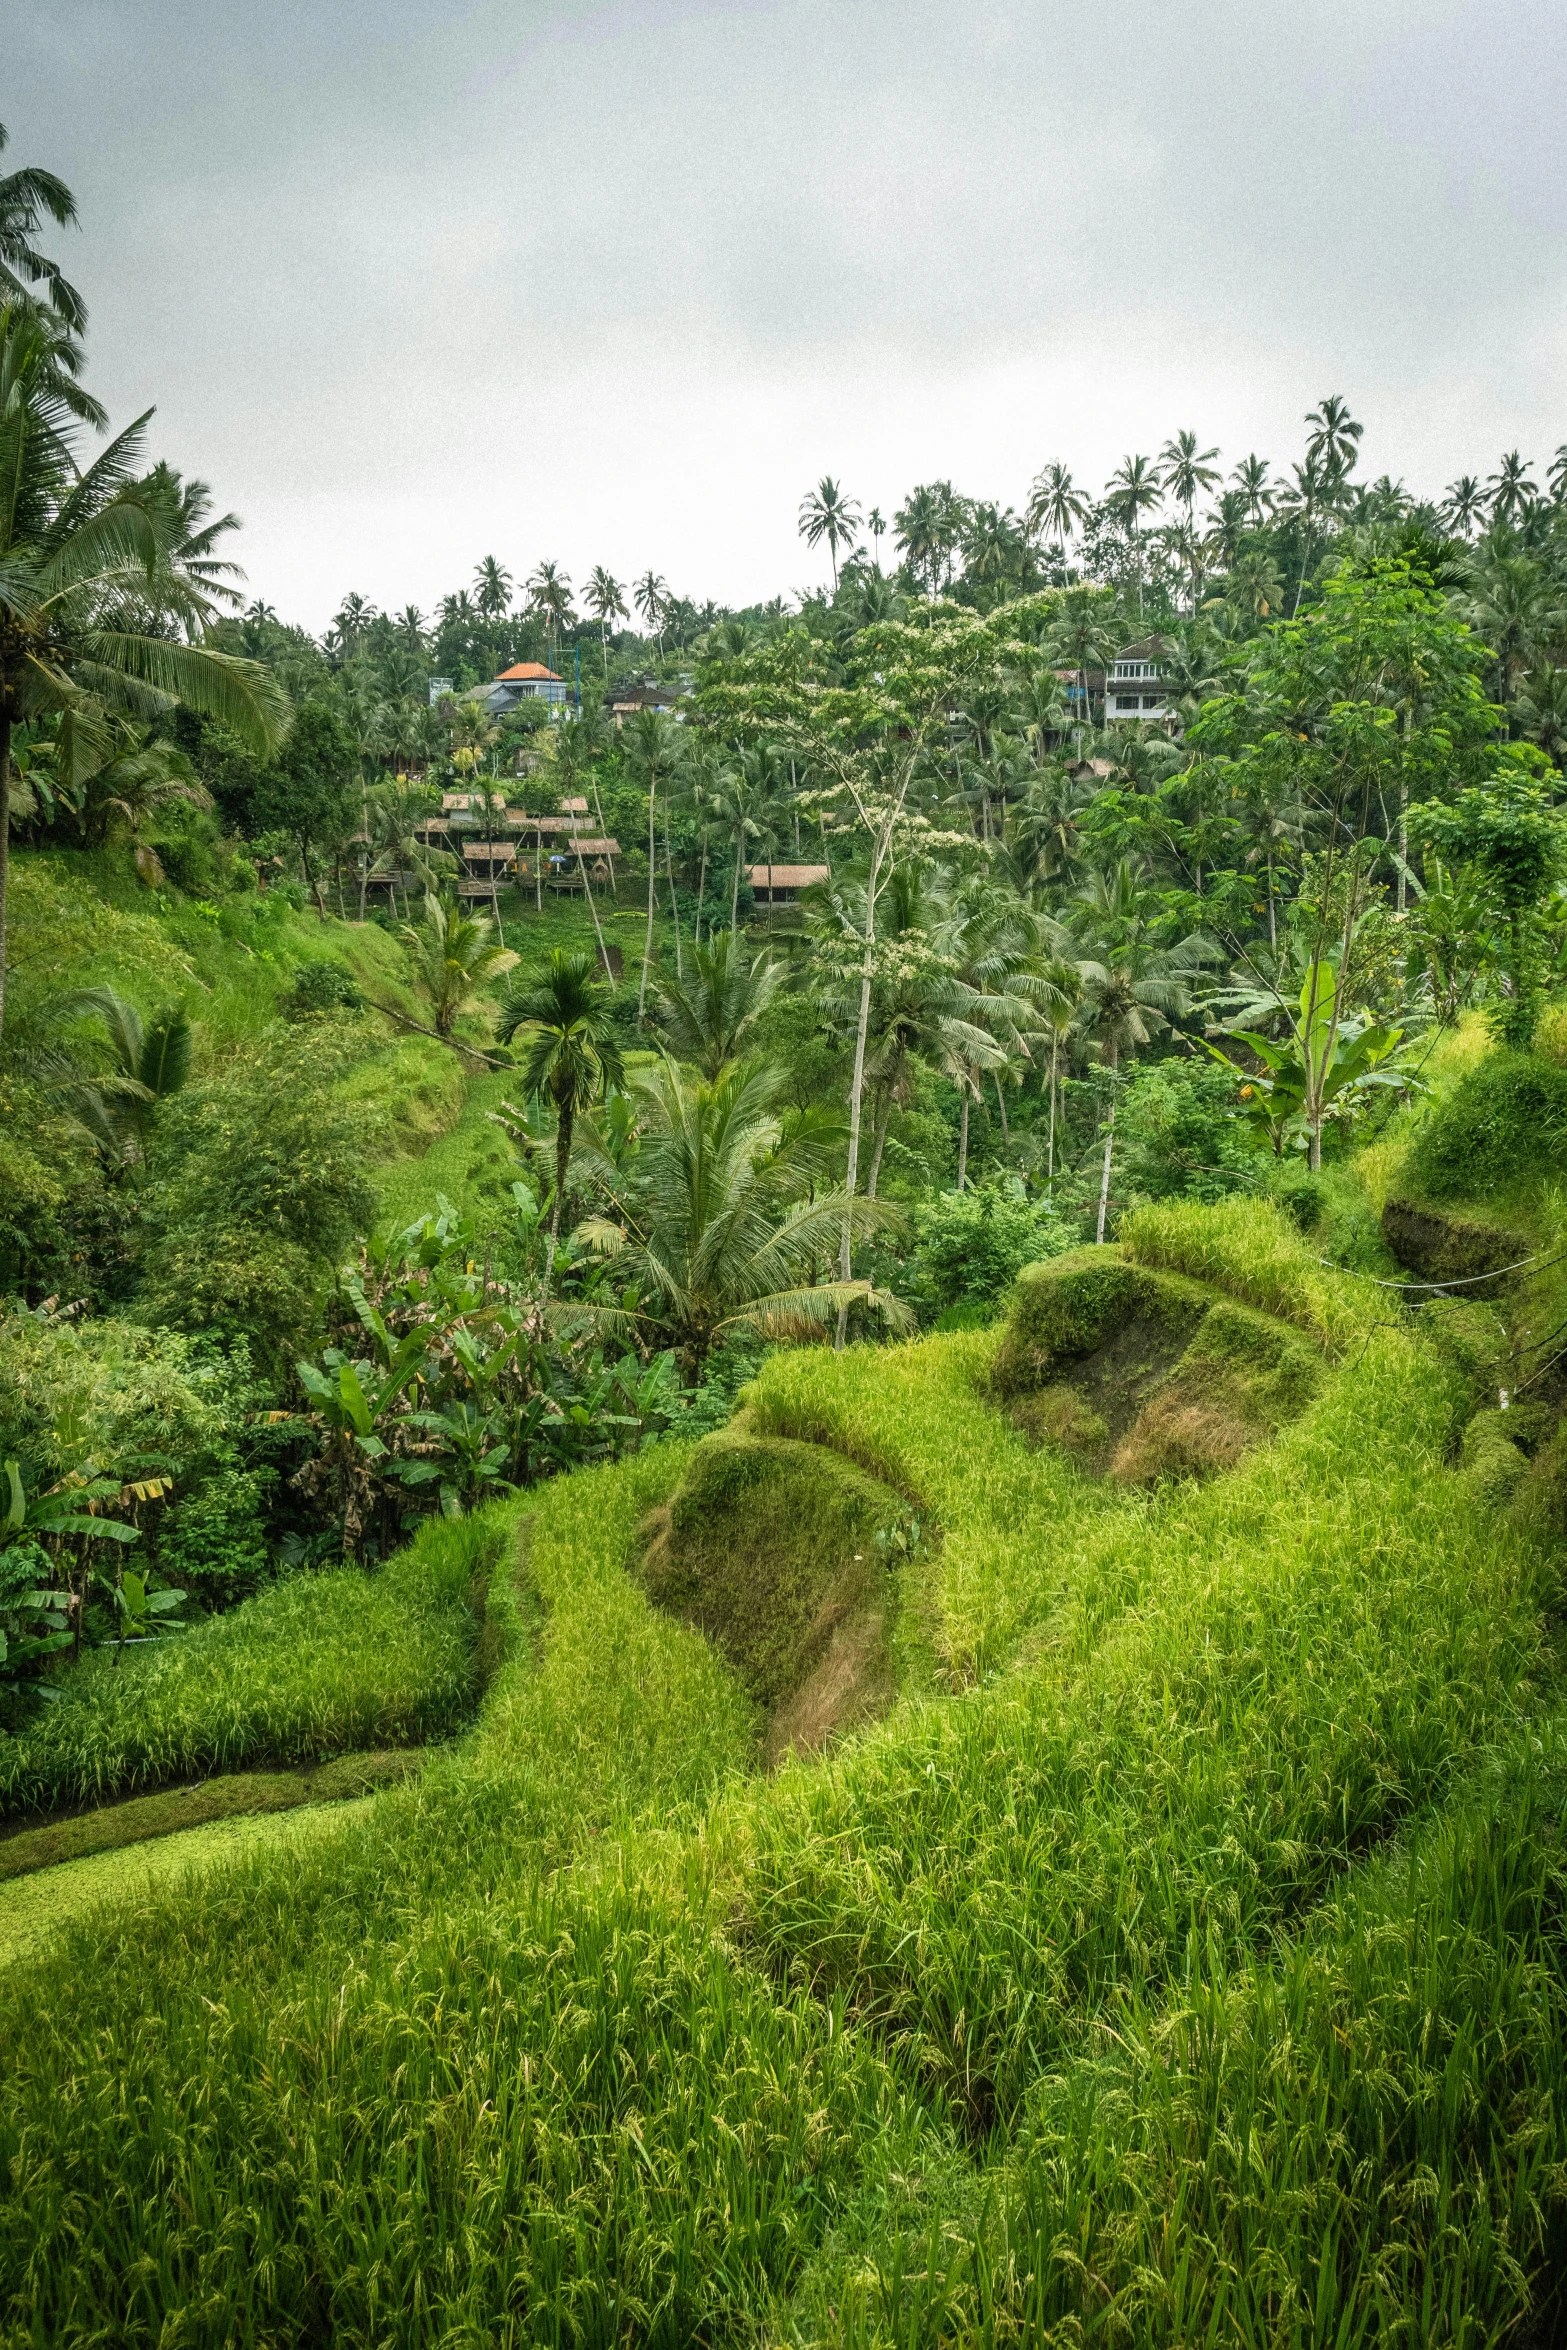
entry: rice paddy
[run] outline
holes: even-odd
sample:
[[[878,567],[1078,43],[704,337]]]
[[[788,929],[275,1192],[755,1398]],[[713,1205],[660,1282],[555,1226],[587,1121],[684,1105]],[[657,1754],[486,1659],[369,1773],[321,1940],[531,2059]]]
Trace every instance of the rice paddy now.
[[[886,1567],[898,1599],[891,1707],[820,1758],[764,1771],[761,1717],[734,1664],[650,1597],[643,1550],[691,1459],[679,1444],[562,1480],[489,1519],[488,1680],[470,1726],[333,1834],[278,1837],[124,1905],[74,1915],[7,1974],[0,2051],[0,2342],[422,2344],[1223,2344],[1548,2341],[1567,2241],[1567,1982],[1560,1814],[1567,1757],[1555,1647],[1560,1553],[1462,1459],[1475,1385],[1462,1350],[1315,1262],[1280,1217],[1251,1205],[1134,1218],[1127,1256],[1280,1321],[1320,1366],[1279,1428],[1207,1482],[1118,1483],[1010,1420],[991,1384],[1002,1329],[953,1332],[894,1349],[778,1354],[747,1397],[758,1436],[829,1449],[893,1490],[919,1531]],[[411,1619],[421,1578],[473,1689],[472,1556],[449,1530],[382,1575]]]

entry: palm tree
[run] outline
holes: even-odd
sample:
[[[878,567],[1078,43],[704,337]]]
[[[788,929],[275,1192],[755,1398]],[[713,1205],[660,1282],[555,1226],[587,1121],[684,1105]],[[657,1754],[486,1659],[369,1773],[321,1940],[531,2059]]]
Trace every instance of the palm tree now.
[[[408,604],[396,615],[395,622],[400,640],[410,653],[421,656],[425,653],[424,618],[418,607]]]
[[[1194,933],[1171,947],[1157,944],[1151,936],[1150,913],[1131,862],[1123,859],[1110,874],[1098,873],[1078,895],[1074,913],[1062,930],[1066,956],[1075,961],[1085,989],[1081,1026],[1085,1039],[1107,1064],[1114,1080],[1123,1056],[1129,1059],[1155,1035],[1190,1008],[1189,979],[1217,954],[1211,943]],[[1112,1089],[1107,1117],[1096,1238],[1104,1243],[1117,1103]]]
[[[86,327],[86,309],[81,297],[55,264],[35,249],[31,241],[46,216],[61,226],[76,225],[77,215],[72,192],[54,175],[34,166],[0,177],[0,301],[21,311],[37,304],[28,287],[45,286],[47,305],[69,335],[79,335]],[[72,353],[68,371],[76,372],[75,346],[61,338],[61,348]],[[5,126],[0,124],[0,152],[9,143]]]
[[[895,541],[905,562],[916,578],[924,576],[930,598],[934,600],[939,584],[943,550],[943,519],[940,500],[931,484],[916,487],[894,517]]]
[[[507,1043],[521,1030],[527,1033],[521,1080],[528,1098],[548,1102],[556,1114],[556,1173],[548,1235],[544,1283],[545,1296],[550,1293],[575,1122],[624,1080],[623,1060],[612,1021],[610,992],[596,981],[593,957],[582,950],[556,949],[542,968],[508,991],[500,1007],[499,1035]]]
[[[842,1119],[820,1109],[785,1115],[778,1107],[786,1072],[774,1065],[730,1064],[713,1081],[688,1073],[668,1059],[634,1080],[643,1131],[631,1174],[604,1173],[622,1224],[598,1234],[640,1298],[639,1312],[674,1349],[682,1378],[696,1384],[711,1346],[729,1332],[750,1331],[767,1339],[797,1339],[825,1327],[858,1301],[902,1324],[907,1316],[865,1280],[818,1280],[817,1268],[831,1257],[846,1224],[860,1237],[893,1221],[883,1203],[820,1188],[842,1155]]]
[[[543,618],[550,643],[555,649],[551,659],[558,657],[559,638],[565,627],[572,623],[571,582],[553,561],[541,562],[528,584],[529,596],[533,607]]]
[[[1051,661],[1074,672],[1078,682],[1078,725],[1086,726],[1090,717],[1089,670],[1106,666],[1114,651],[1115,637],[1102,594],[1092,589],[1067,590],[1049,635],[1047,649]]]
[[[1567,501],[1567,442],[1557,448],[1547,472],[1547,485],[1552,498],[1559,506]]]
[[[865,525],[873,538],[876,567],[880,569],[879,550],[880,538],[886,534],[888,526],[880,511],[879,506],[873,505],[866,514]]]
[[[599,621],[601,629],[601,646],[604,674],[607,680],[607,625],[610,618],[629,619],[629,612],[622,587],[604,565],[593,566],[585,591],[585,601],[590,614]]]
[[[50,1093],[70,1110],[73,1125],[89,1139],[111,1177],[121,1177],[141,1155],[156,1104],[184,1088],[190,1070],[192,1035],[189,1018],[177,1007],[148,1024],[136,1006],[108,985],[62,994],[43,1007],[42,1017],[50,1028],[85,1017],[100,1020],[107,1042],[108,1069],[83,1067],[73,1051],[36,1056]]]
[[[1072,473],[1059,463],[1052,463],[1043,469],[1032,485],[1025,513],[1025,522],[1030,531],[1066,546],[1090,513],[1090,501],[1074,487]]]
[[[1142,596],[1142,516],[1157,506],[1162,495],[1163,485],[1156,466],[1147,457],[1128,455],[1111,478],[1104,502],[1113,519],[1133,539],[1138,569],[1139,610]]]
[[[1497,658],[1500,700],[1511,702],[1521,674],[1533,666],[1544,648],[1562,628],[1563,614],[1547,574],[1528,555],[1488,554],[1474,566],[1470,591],[1463,603],[1472,628]]]
[[[493,555],[487,555],[478,565],[475,575],[475,601],[479,612],[488,619],[499,619],[508,611],[513,587],[512,577]]]
[[[643,617],[647,631],[653,633],[656,629],[660,652],[662,651],[662,630],[668,607],[669,593],[667,581],[650,568],[636,584],[633,592],[636,605]]]
[[[1243,511],[1250,515],[1255,527],[1262,528],[1271,507],[1273,494],[1268,485],[1269,462],[1255,453],[1249,453],[1237,466],[1231,478],[1233,486],[1243,499]]]
[[[734,929],[718,931],[695,950],[693,977],[687,982],[662,982],[657,989],[657,1020],[665,1035],[669,1052],[678,1061],[694,1064],[710,1082],[739,1054],[785,981],[785,966],[763,954],[748,959],[742,938]]]
[[[95,729],[79,704],[73,744],[79,794],[78,819],[85,842],[100,847],[121,826],[138,849],[143,831],[161,810],[176,803],[209,810],[213,801],[188,757],[172,741],[148,739],[148,729],[126,720],[105,720]]]
[[[1329,395],[1304,419],[1310,431],[1306,447],[1306,461],[1317,466],[1326,483],[1339,486],[1355,465],[1364,427],[1350,415],[1346,402],[1340,395]]]
[[[1484,488],[1478,477],[1464,474],[1448,486],[1441,510],[1442,517],[1449,527],[1466,538],[1470,537],[1484,515],[1486,500]]]
[[[851,543],[861,521],[860,509],[830,476],[824,476],[813,491],[801,503],[798,527],[807,544],[813,548],[826,538],[832,561],[834,594],[838,583],[838,547]]]
[[[1186,520],[1189,528],[1198,491],[1212,487],[1222,477],[1211,461],[1220,455],[1216,446],[1200,451],[1196,434],[1183,430],[1167,442],[1161,453],[1165,488],[1185,510]]]
[[[432,894],[425,899],[424,919],[418,926],[404,925],[400,935],[410,952],[414,980],[430,1008],[435,1037],[452,1044],[457,1018],[488,1005],[490,984],[517,964],[519,957],[505,947],[490,916],[465,913],[459,906]]]
[[[1525,514],[1538,494],[1536,486],[1529,477],[1528,461],[1522,459],[1520,452],[1515,450],[1503,455],[1498,470],[1486,484],[1490,495],[1490,510],[1492,521],[1505,524],[1515,521]]]
[[[192,623],[215,615],[207,590],[171,556],[166,537],[166,502],[148,498],[134,475],[148,417],[122,432],[86,470],[78,470],[73,442],[83,403],[61,370],[62,335],[46,314],[12,305],[0,311],[0,1030],[3,1024],[12,727],[50,711],[71,712],[89,695],[104,706],[149,718],[184,704],[226,725],[252,753],[265,758],[281,744],[290,718],[286,697],[270,669],[187,640]],[[149,633],[149,613],[167,633]]]
[[[1527,678],[1515,704],[1515,713],[1523,738],[1538,745],[1559,768],[1567,764],[1567,669],[1545,666],[1536,670]]]
[[[656,826],[659,789],[667,790],[682,766],[683,742],[673,722],[663,713],[644,708],[636,711],[624,735],[626,771],[646,789],[648,798],[648,885],[647,918],[638,1005],[639,1022],[645,1017],[648,980],[652,954],[657,882]]]

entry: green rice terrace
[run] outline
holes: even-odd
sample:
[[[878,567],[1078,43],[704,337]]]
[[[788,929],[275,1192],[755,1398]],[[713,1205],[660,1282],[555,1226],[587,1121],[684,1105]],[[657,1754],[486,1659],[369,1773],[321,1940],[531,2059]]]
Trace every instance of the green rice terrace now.
[[[726,608],[593,568],[582,595],[548,558],[521,587],[495,554],[427,614],[350,595],[318,634],[241,595],[216,503],[135,425],[99,446],[76,293],[32,242],[75,216],[62,183],[30,167],[0,178],[0,2350],[1552,2350],[1567,2325],[1567,450],[1536,490],[1518,453],[1436,502],[1353,478],[1362,427],[1337,394],[1311,410],[1293,498],[1184,430],[1089,497],[1053,462],[1022,513],[927,482],[883,518],[825,478],[799,514],[832,588]]]

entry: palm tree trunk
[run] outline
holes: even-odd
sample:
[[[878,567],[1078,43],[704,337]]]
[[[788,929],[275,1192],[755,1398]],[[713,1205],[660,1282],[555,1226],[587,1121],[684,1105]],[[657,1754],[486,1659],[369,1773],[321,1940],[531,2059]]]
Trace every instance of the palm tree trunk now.
[[[866,1052],[874,973],[874,916],[879,857],[874,848],[867,887],[863,961],[850,1096],[850,1124],[845,1181],[845,1194],[851,1202],[856,1192]],[[852,1270],[852,1226],[846,1215],[840,1247],[840,1280],[849,1281]],[[840,1307],[834,1349],[841,1352],[846,1342],[847,1304]]]
[[[669,823],[669,796],[666,791],[664,807],[664,848],[667,880],[670,894],[674,933],[677,982],[683,981],[683,968],[680,919],[673,870]]]
[[[966,1191],[967,1164],[968,1156],[970,1105],[968,1087],[966,1081],[961,1084],[960,1134],[957,1179],[957,1188],[960,1193]]]
[[[734,871],[733,875],[730,930],[732,935],[738,929],[738,899],[740,883],[740,869],[743,852],[744,838],[743,829],[736,834]]]
[[[573,1115],[571,1104],[567,1102],[561,1106],[558,1116],[556,1152],[556,1184],[547,1236],[544,1293],[546,1299],[551,1295],[554,1265],[572,1141]]]
[[[11,717],[8,709],[0,708],[0,1034],[3,1034],[6,964],[9,848],[9,808]]]
[[[873,1153],[868,1175],[866,1196],[873,1200],[877,1195],[880,1169],[893,1105],[893,1086],[889,1083],[886,1088],[877,1115]]]
[[[653,944],[656,880],[656,781],[649,775],[648,891],[646,931],[639,992],[638,1015],[639,1024],[644,1019],[648,976]]]
[[[579,870],[582,874],[587,900],[594,925],[600,953],[603,963],[606,981],[613,988],[614,976],[610,963],[590,880],[580,847],[578,853]]]
[[[1101,1189],[1098,1210],[1096,1240],[1097,1244],[1104,1244],[1110,1183],[1116,1103],[1115,1095],[1112,1090],[1106,1131]],[[1112,1050],[1110,1065],[1113,1077],[1117,1066],[1118,1055]]]
[[[695,946],[699,948],[701,941],[701,924],[705,892],[705,882],[708,860],[708,851],[706,838],[704,832],[699,869],[699,882],[695,926]]]
[[[1057,1095],[1057,1077],[1059,1042],[1059,1033],[1052,1029],[1052,1049],[1049,1079],[1049,1106],[1047,1160],[1047,1182],[1053,1185]]]
[[[998,1098],[998,1104],[1003,1135],[1004,1148],[1010,1153],[1010,1136],[1002,1082],[1000,1072],[996,1071],[993,1076]]]

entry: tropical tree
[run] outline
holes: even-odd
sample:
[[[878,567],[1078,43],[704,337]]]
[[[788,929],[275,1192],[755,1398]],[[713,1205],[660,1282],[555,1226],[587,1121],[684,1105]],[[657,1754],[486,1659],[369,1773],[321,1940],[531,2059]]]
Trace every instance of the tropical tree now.
[[[1184,508],[1188,528],[1191,523],[1196,498],[1200,491],[1209,489],[1221,479],[1220,472],[1211,461],[1220,455],[1216,446],[1200,450],[1196,433],[1183,430],[1168,441],[1160,454],[1165,490]]]
[[[1516,449],[1502,456],[1498,470],[1487,483],[1490,512],[1493,522],[1505,524],[1516,521],[1526,513],[1538,494],[1536,485],[1529,477],[1528,464]]]
[[[465,912],[460,906],[433,894],[426,898],[422,923],[403,926],[400,934],[409,951],[414,979],[431,1012],[432,1033],[443,1042],[452,1043],[458,1018],[489,1005],[491,984],[518,963],[518,956],[506,948],[490,916]]]
[[[596,981],[594,958],[584,951],[556,949],[541,968],[506,993],[499,1010],[499,1034],[504,1042],[523,1034],[522,1088],[529,1098],[548,1103],[556,1117],[556,1163],[544,1278],[545,1295],[550,1292],[576,1121],[624,1081],[623,1061],[612,1018],[610,992]]]
[[[624,761],[628,776],[646,790],[648,803],[648,883],[647,916],[638,1004],[639,1021],[645,1016],[656,906],[657,864],[656,830],[659,793],[667,793],[682,765],[683,745],[678,729],[666,714],[645,708],[636,711],[624,733]]]
[[[600,624],[604,674],[607,680],[607,625],[611,618],[629,619],[629,611],[621,585],[603,565],[593,566],[585,590],[585,601],[588,611]]]
[[[1484,486],[1476,475],[1464,474],[1448,486],[1440,512],[1448,526],[1464,537],[1469,538],[1485,515],[1486,495]]]
[[[41,1021],[50,1032],[87,1019],[95,1023],[96,1035],[84,1061],[79,1044],[35,1057],[35,1070],[70,1113],[73,1125],[89,1139],[111,1178],[121,1175],[141,1156],[155,1106],[183,1088],[190,1071],[192,1033],[188,1017],[176,1007],[148,1023],[135,1004],[107,985],[59,995],[42,1008]]]
[[[813,491],[807,494],[801,504],[798,527],[807,544],[814,548],[825,538],[831,554],[835,595],[838,581],[838,548],[851,543],[861,523],[861,511],[831,476],[824,476]]]
[[[1133,542],[1138,570],[1139,602],[1141,606],[1143,566],[1143,541],[1142,518],[1159,504],[1163,491],[1162,479],[1153,461],[1142,455],[1128,455],[1110,479],[1103,502],[1112,518]]]
[[[745,1050],[759,1023],[786,980],[786,967],[764,952],[751,958],[736,929],[713,932],[707,943],[696,947],[690,979],[660,982],[656,993],[656,1016],[673,1059],[695,1065],[709,1082]]]
[[[1106,1120],[1096,1239],[1105,1239],[1116,1111],[1115,1078],[1123,1059],[1128,1060],[1191,1007],[1191,981],[1218,952],[1209,941],[1194,933],[1171,945],[1160,944],[1156,934],[1161,909],[1151,901],[1130,861],[1122,859],[1109,873],[1096,873],[1077,895],[1061,933],[1063,957],[1075,963],[1085,991],[1078,1023],[1085,1042],[1111,1070],[1112,1086]]]
[[[820,1279],[846,1221],[859,1238],[894,1221],[883,1203],[823,1188],[843,1149],[842,1120],[819,1109],[787,1114],[779,1107],[786,1074],[775,1065],[732,1063],[711,1080],[686,1072],[666,1057],[658,1068],[634,1078],[642,1135],[631,1174],[617,1178],[604,1171],[616,1218],[596,1225],[592,1234],[638,1294],[638,1313],[663,1342],[673,1345],[684,1380],[696,1383],[713,1343],[742,1330],[780,1341],[807,1337],[861,1302],[897,1325],[907,1320],[893,1300],[864,1280]]]
[[[1231,477],[1234,489],[1243,501],[1242,511],[1249,515],[1255,527],[1262,528],[1273,503],[1273,494],[1269,484],[1269,461],[1252,452],[1239,462]]]
[[[1025,513],[1025,524],[1031,532],[1066,546],[1088,517],[1091,510],[1088,498],[1075,488],[1071,472],[1059,463],[1052,463],[1043,469],[1032,485]]]
[[[543,619],[552,649],[552,658],[558,658],[559,641],[563,632],[573,619],[570,581],[554,562],[545,560],[540,563],[528,584],[529,596],[533,607]]]
[[[659,646],[662,651],[662,631],[669,604],[668,582],[649,568],[634,587],[634,600],[649,633],[657,632]]]
[[[494,555],[487,555],[478,565],[475,575],[475,602],[480,613],[490,620],[502,618],[509,609],[513,585],[513,579]]]
[[[77,215],[72,192],[53,174],[33,166],[0,177],[0,301],[23,311],[38,301],[29,288],[43,286],[48,307],[68,334],[80,334],[86,326],[85,304],[55,263],[35,249],[32,240],[46,217],[60,226],[76,225]],[[5,126],[0,124],[0,152],[9,143]],[[66,345],[61,337],[61,349],[72,351],[74,372],[74,345]]]
[[[1339,489],[1356,462],[1364,427],[1351,416],[1346,401],[1339,395],[1330,395],[1321,400],[1317,408],[1307,414],[1308,438],[1306,446],[1307,465],[1317,467],[1332,490]]]
[[[210,595],[169,550],[165,499],[148,496],[136,473],[148,416],[118,435],[90,466],[78,468],[74,443],[82,406],[62,361],[63,336],[46,314],[13,304],[0,311],[0,1030],[3,1026],[12,729],[49,711],[75,711],[89,695],[105,708],[148,719],[184,704],[221,722],[249,748],[263,755],[281,743],[290,719],[286,697],[270,669],[187,640],[186,629],[214,612]],[[167,633],[151,633],[149,613]]]

